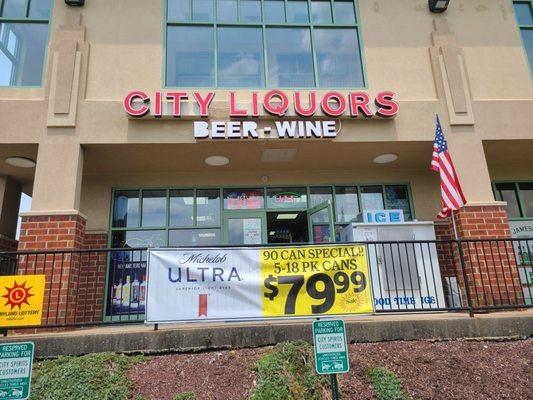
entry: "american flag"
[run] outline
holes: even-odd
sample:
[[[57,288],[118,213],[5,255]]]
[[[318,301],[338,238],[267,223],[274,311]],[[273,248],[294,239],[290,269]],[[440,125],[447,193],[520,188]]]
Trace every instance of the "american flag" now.
[[[466,200],[462,191],[457,174],[455,170],[441,126],[438,116],[436,118],[436,134],[433,149],[431,168],[434,171],[439,172],[440,176],[441,197],[442,209],[437,217],[442,219],[450,216],[453,210],[457,210],[466,204]]]

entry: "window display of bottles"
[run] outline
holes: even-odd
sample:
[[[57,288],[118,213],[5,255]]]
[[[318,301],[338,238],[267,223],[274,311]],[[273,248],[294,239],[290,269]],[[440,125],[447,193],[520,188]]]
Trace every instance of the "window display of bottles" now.
[[[130,311],[135,312],[143,311],[146,303],[146,289],[147,285],[146,280],[146,275],[141,275],[133,271],[132,273],[119,277],[113,285],[112,296],[113,310],[113,314],[117,314],[126,313]]]

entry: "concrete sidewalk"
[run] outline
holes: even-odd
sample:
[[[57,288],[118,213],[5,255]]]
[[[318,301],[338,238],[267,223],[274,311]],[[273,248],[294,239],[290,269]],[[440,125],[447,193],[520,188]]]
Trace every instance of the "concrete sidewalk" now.
[[[0,342],[34,341],[37,358],[47,358],[62,355],[78,355],[96,352],[110,351],[129,353],[151,353],[197,351],[213,349],[266,346],[285,341],[301,340],[312,341],[311,319],[294,319],[255,322],[231,323],[195,323],[168,325],[160,325],[158,332],[152,327],[141,324],[98,327],[65,332],[15,335],[0,338]],[[467,338],[498,338],[502,337],[521,338],[533,336],[533,310],[525,311],[501,312],[477,315],[471,319],[466,313],[445,313],[390,315],[386,314],[345,317],[348,342],[372,342],[398,340],[445,340]]]

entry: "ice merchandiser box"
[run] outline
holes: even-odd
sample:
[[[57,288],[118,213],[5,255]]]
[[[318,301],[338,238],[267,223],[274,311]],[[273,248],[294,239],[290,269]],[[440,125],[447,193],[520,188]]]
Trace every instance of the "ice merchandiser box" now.
[[[411,222],[400,222],[375,223],[351,223],[341,233],[342,242],[389,242],[391,243],[368,244],[368,258],[372,282],[375,310],[428,310],[446,307],[436,247],[435,243],[411,241],[428,241],[435,240],[434,222],[417,221]]]

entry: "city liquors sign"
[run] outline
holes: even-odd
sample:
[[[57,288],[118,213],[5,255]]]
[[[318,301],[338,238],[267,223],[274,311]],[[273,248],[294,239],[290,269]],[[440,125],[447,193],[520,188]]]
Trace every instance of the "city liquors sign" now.
[[[388,118],[395,117],[399,111],[399,106],[392,91],[379,92],[374,98],[365,92],[351,92],[344,94],[332,90],[321,95],[313,91],[305,92],[295,91],[292,96],[281,90],[271,90],[261,95],[257,92],[251,92],[248,98],[243,101],[238,101],[236,92],[229,92],[227,102],[229,110],[229,120],[205,120],[210,118],[210,109],[216,95],[213,91],[205,93],[196,92],[157,91],[151,95],[143,90],[132,90],[123,99],[123,108],[130,118],[173,118],[180,119],[201,118],[193,123],[194,139],[256,139],[260,137],[275,137],[283,139],[335,138],[337,134],[337,118],[371,118],[375,117]],[[265,122],[259,128],[258,119],[268,120],[270,116],[277,119],[272,124]]]
[[[146,318],[148,323],[208,320],[237,320],[370,313],[373,309],[366,250],[365,245],[349,245],[345,246],[315,246],[252,248],[218,248],[162,249],[148,250],[148,278]]]

